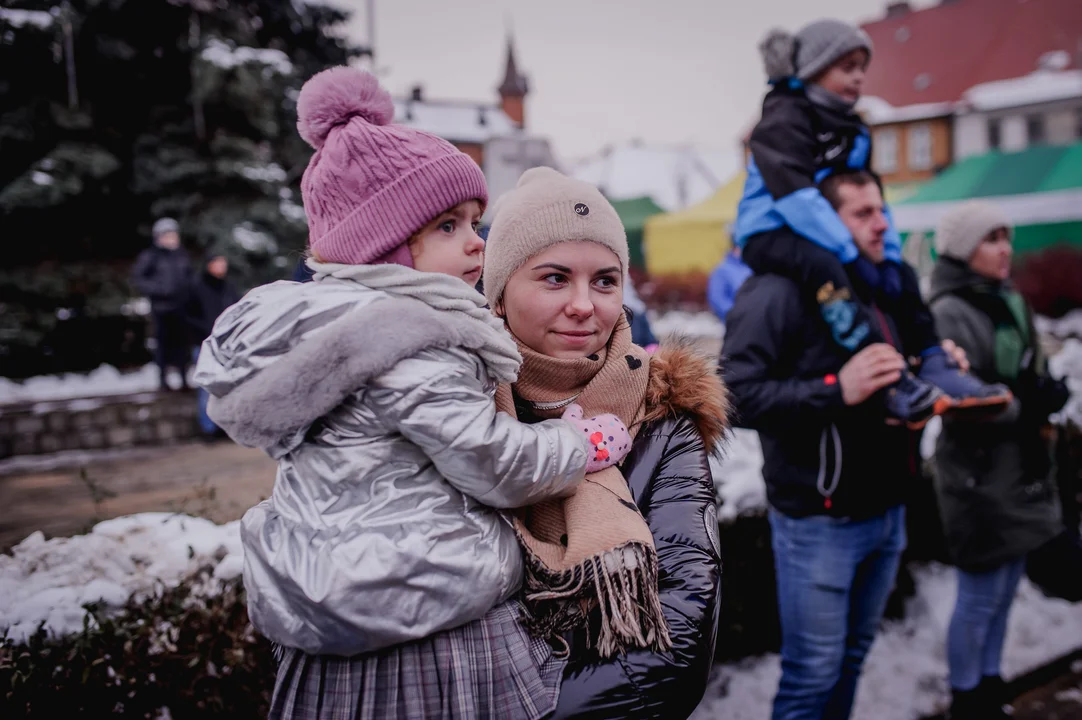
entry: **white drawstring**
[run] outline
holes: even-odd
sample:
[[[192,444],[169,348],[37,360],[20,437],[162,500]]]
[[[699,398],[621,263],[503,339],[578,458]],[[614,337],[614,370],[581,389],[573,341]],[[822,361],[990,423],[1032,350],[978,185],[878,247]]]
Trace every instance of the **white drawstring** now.
[[[828,500],[835,491],[838,485],[842,471],[842,449],[840,435],[835,425],[831,424],[829,428],[833,440],[835,455],[835,469],[829,487],[825,484],[826,476],[826,460],[827,428],[822,431],[819,450],[820,456],[820,468],[817,480],[817,488],[820,494]]]

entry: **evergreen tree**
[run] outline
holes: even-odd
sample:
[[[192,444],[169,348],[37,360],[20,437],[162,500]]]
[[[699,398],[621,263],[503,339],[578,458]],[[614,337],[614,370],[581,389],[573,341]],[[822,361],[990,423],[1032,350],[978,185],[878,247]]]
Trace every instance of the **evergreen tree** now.
[[[169,214],[180,222],[186,247],[199,257],[208,249],[228,256],[241,286],[247,287],[288,275],[305,244],[306,230],[298,183],[310,153],[296,133],[296,97],[305,79],[327,66],[346,63],[364,53],[336,32],[349,16],[340,10],[313,2],[270,0],[16,0],[0,11],[0,227],[6,254],[0,287],[0,375],[93,367],[101,360],[89,351],[74,359],[61,345],[78,347],[78,342],[56,340],[78,321],[85,327],[134,312],[125,278],[131,259],[149,243],[149,229],[155,218]],[[130,328],[122,341],[132,344]]]

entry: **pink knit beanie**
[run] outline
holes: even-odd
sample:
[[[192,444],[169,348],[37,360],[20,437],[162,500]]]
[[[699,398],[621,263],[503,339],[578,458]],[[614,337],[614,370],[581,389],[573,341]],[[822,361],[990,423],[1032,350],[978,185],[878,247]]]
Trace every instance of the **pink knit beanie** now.
[[[394,113],[393,100],[369,72],[342,66],[322,71],[305,82],[298,99],[298,131],[315,150],[300,184],[309,226],[309,244],[314,255],[324,262],[355,264],[390,262],[413,266],[406,242],[429,221],[464,201],[479,200],[483,210],[488,198],[484,175],[473,160],[446,141],[430,134],[391,123]]]

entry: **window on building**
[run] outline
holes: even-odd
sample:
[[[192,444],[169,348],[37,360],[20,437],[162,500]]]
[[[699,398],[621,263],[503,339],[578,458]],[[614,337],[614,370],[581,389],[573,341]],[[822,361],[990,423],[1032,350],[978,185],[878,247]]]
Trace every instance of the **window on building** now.
[[[894,173],[897,169],[898,141],[897,129],[885,129],[877,132],[874,137],[874,147],[873,166],[876,172],[881,174]]]
[[[908,166],[910,170],[927,170],[933,168],[932,135],[930,126],[922,123],[909,128],[907,135],[907,144]]]
[[[992,118],[988,120],[987,126],[988,134],[988,145],[991,150],[998,150],[1001,146],[1001,139],[1002,133],[1001,120]]]
[[[1030,115],[1026,117],[1026,130],[1028,143],[1032,145],[1045,142],[1045,118],[1041,115]]]

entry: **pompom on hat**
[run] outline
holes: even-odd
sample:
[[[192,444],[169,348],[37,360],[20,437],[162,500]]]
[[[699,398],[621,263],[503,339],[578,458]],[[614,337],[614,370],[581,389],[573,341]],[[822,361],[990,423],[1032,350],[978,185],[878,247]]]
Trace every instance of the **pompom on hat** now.
[[[351,264],[390,262],[413,266],[406,242],[430,221],[464,201],[478,200],[484,211],[488,198],[484,174],[473,160],[446,141],[428,133],[392,123],[395,103],[371,73],[342,65],[316,74],[303,85],[297,102],[299,135],[316,150],[303,175],[301,188],[309,229],[309,244],[313,255],[323,262]]]
[[[853,50],[864,49],[871,55],[873,47],[870,37],[860,28],[838,20],[822,19],[808,24],[794,35],[779,29],[772,29],[764,38],[759,47],[768,79],[775,81],[788,77],[795,77],[806,82],[829,68],[833,63]]]

